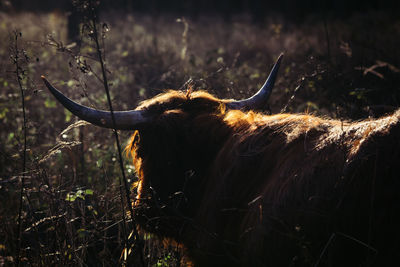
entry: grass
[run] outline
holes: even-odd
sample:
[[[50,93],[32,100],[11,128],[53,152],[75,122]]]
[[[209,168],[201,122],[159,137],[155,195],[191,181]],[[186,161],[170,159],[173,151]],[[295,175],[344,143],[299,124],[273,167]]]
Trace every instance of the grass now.
[[[101,69],[96,56],[97,50],[88,36],[84,36],[80,49],[66,40],[66,17],[62,14],[55,12],[43,14],[22,13],[10,14],[0,13],[0,202],[0,265],[15,264],[18,247],[19,191],[24,188],[21,217],[21,265],[118,265],[123,259],[124,239],[119,188],[120,170],[115,142],[110,131],[79,122],[59,105],[44,87],[40,79],[42,73],[69,97],[83,104],[102,109],[108,109],[107,98],[103,87]],[[318,115],[344,119],[358,119],[382,115],[399,107],[400,93],[400,20],[381,13],[363,13],[344,19],[310,17],[301,24],[295,24],[279,16],[268,18],[264,24],[253,25],[247,16],[238,16],[228,22],[216,17],[201,17],[196,20],[166,16],[156,18],[137,14],[133,15],[109,13],[100,15],[100,28],[105,37],[101,42],[114,110],[132,109],[141,101],[170,88],[179,89],[193,88],[207,90],[222,98],[244,98],[252,94],[261,86],[277,56],[284,51],[285,57],[268,109],[274,114],[284,109],[288,112],[311,112]],[[176,265],[177,253],[175,248],[161,250],[152,236],[146,236],[144,251],[146,264],[158,266]],[[22,34],[18,40],[18,47],[21,57],[20,67],[24,74],[19,80],[15,73],[13,42],[14,30]],[[136,179],[132,163],[125,159],[124,164],[128,182],[133,183]],[[24,121],[21,104],[21,87],[24,93],[24,102],[26,113],[26,149],[24,149]],[[120,132],[120,140],[127,140],[130,133]],[[24,152],[26,156],[25,172],[23,166]]]

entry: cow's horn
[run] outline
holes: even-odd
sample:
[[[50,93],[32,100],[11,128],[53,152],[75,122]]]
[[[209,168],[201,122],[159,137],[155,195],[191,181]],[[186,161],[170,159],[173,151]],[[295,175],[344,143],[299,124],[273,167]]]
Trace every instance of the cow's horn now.
[[[235,101],[236,100],[226,103],[227,107],[231,109],[259,109],[263,108],[266,104],[272,91],[277,75],[283,55],[282,53],[278,58],[271,71],[265,83],[257,93],[251,97],[243,100]]]
[[[61,104],[72,113],[81,119],[89,122],[98,126],[108,128],[114,128],[112,120],[111,112],[107,111],[96,110],[79,104],[66,97],[62,93],[49,83],[47,79],[43,75],[42,78],[45,84],[50,91]],[[128,111],[117,111],[113,112],[115,120],[115,129],[122,130],[131,130],[135,128],[138,124],[143,123],[147,121],[142,111],[134,110]]]

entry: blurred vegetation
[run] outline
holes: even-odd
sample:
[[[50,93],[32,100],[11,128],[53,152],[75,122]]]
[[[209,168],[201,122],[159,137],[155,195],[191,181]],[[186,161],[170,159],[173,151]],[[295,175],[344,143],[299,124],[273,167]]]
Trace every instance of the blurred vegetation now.
[[[276,0],[205,0],[171,0],[167,1],[163,0],[101,0],[100,11],[116,11],[126,13],[136,12],[156,16],[162,16],[166,14],[177,16],[186,16],[195,19],[203,15],[216,15],[221,16],[228,20],[236,15],[246,13],[250,14],[254,22],[262,22],[264,18],[276,13],[285,14],[287,20],[301,20],[308,15],[313,14],[326,13],[333,14],[338,17],[347,17],[360,11],[380,10],[397,17],[400,4],[398,1],[386,0],[365,0],[361,2],[356,0],[308,0],[304,1],[288,0],[274,1]],[[0,11],[22,11],[47,12],[55,9],[62,10],[71,10],[71,2],[78,2],[82,0],[60,0],[56,1],[48,0],[0,0]]]
[[[0,262],[0,266],[15,264],[19,195],[22,177],[25,181],[23,198],[21,260],[24,265],[119,265],[124,257],[121,207],[118,181],[120,174],[117,151],[111,131],[95,127],[79,121],[54,100],[40,80],[40,75],[44,75],[68,96],[82,104],[101,109],[108,109],[95,47],[89,35],[83,35],[79,43],[67,41],[67,16],[59,12],[36,14],[24,12],[10,14],[0,13],[0,203]],[[285,55],[279,77],[266,112],[304,112],[345,120],[381,116],[398,108],[400,97],[400,20],[379,12],[355,14],[345,20],[333,17],[309,16],[298,24],[279,16],[270,16],[263,23],[253,24],[249,15],[234,16],[229,22],[217,16],[199,17],[195,20],[168,15],[155,17],[137,14],[129,15],[110,12],[100,14],[102,43],[114,110],[133,109],[142,99],[147,99],[170,88],[184,90],[189,87],[206,90],[222,98],[242,98],[250,96],[262,85],[274,61],[282,51]],[[27,118],[27,132],[26,171],[22,173],[23,141],[23,121],[20,92],[13,62],[13,30],[21,34],[19,40],[21,59],[22,80]],[[179,257],[176,247],[162,252],[152,236],[145,236],[145,258],[150,266],[175,266]],[[127,158],[125,168],[130,184],[136,181],[134,168]],[[128,140],[129,132],[120,132],[121,140]]]

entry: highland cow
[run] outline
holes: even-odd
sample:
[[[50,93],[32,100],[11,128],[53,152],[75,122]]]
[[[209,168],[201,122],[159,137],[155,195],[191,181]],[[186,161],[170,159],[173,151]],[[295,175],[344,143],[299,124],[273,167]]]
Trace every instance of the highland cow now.
[[[143,102],[134,111],[114,112],[115,126],[109,112],[99,111],[82,106],[65,97],[43,78],[48,88],[64,106],[77,116],[98,126],[135,131],[126,150],[131,153],[139,180],[134,215],[141,228],[162,238],[176,241],[183,246],[188,257],[196,266],[399,266],[400,236],[400,192],[400,111],[385,117],[356,122],[346,122],[303,114],[287,114],[265,115],[256,111],[265,105],[274,83],[281,60],[280,56],[265,84],[255,96],[244,100],[221,100],[203,91],[186,92],[170,91]]]

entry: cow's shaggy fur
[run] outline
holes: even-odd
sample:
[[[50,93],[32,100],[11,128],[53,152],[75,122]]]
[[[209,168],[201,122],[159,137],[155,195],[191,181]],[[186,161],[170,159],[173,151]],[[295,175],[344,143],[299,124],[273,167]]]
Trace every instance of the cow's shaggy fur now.
[[[151,122],[139,126],[127,148],[131,152],[139,178],[135,208],[135,215],[142,228],[161,237],[177,241],[184,246],[190,259],[196,266],[308,266],[317,264],[321,266],[394,266],[400,263],[398,252],[400,248],[399,230],[400,194],[400,137],[400,111],[383,118],[350,123],[307,115],[289,114],[265,115],[251,111],[226,110],[225,101],[216,98],[205,92],[186,93],[171,91],[142,103],[137,109],[147,110],[151,117]]]

